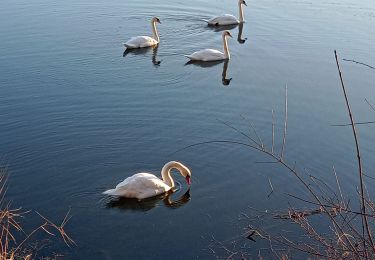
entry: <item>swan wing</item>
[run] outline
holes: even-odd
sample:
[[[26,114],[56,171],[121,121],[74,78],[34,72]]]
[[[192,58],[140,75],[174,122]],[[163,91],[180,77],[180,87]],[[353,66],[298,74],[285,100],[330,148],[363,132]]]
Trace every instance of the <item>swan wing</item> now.
[[[220,16],[214,17],[207,21],[208,24],[211,25],[229,25],[238,24],[239,22],[235,16],[229,14],[225,14]]]
[[[153,38],[148,36],[136,36],[138,37],[133,37],[129,40],[127,42],[123,43],[124,46],[128,48],[140,48],[153,46],[159,43]]]
[[[127,178],[123,181],[118,184],[115,189],[108,190],[104,192],[104,194],[116,196],[121,196],[125,197],[132,198],[142,199],[155,196],[164,193],[171,188],[155,175],[147,173],[139,173]]]
[[[194,61],[214,61],[226,59],[223,53],[217,50],[213,49],[203,49],[205,50],[197,51],[190,55],[184,55],[188,58]]]

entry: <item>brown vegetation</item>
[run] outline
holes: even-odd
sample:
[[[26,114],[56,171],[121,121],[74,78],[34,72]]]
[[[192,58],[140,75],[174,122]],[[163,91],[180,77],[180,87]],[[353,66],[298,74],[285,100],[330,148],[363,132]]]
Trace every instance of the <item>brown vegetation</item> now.
[[[40,216],[42,223],[30,232],[25,231],[22,226],[22,219],[31,211],[25,211],[20,208],[13,208],[10,203],[5,200],[7,176],[6,169],[2,168],[0,171],[0,226],[0,260],[27,259],[34,259],[38,251],[37,247],[29,246],[33,242],[33,236],[40,231],[52,236],[60,235],[67,246],[70,246],[76,243],[67,235],[64,229],[71,216],[69,211],[65,216],[61,224],[57,225],[37,212],[35,213]],[[55,255],[52,259],[56,259],[59,257]],[[46,258],[40,257],[44,259]]]

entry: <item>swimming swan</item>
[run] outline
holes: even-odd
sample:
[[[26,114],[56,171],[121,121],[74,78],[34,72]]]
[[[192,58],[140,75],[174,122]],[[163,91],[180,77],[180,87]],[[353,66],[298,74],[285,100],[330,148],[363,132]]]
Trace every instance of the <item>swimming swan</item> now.
[[[232,37],[232,36],[229,31],[224,31],[222,34],[224,49],[224,53],[214,49],[206,49],[199,51],[192,53],[194,54],[189,55],[185,55],[185,57],[186,57],[193,61],[213,61],[224,60],[228,60],[230,59],[230,55],[228,46],[227,41],[227,36]]]
[[[130,49],[136,48],[140,48],[153,46],[157,45],[160,41],[160,40],[156,27],[156,23],[157,23],[161,24],[160,19],[156,17],[153,17],[151,21],[153,33],[153,38],[148,36],[139,36],[133,37],[128,41],[122,44],[127,48],[132,48]]]
[[[248,6],[247,5],[245,1],[246,0],[240,0],[238,1],[239,9],[239,21],[235,16],[228,14],[226,14],[212,18],[209,20],[203,20],[208,23],[208,25],[220,26],[225,25],[230,25],[242,23],[244,22],[243,8],[242,5]]]
[[[172,189],[175,185],[173,180],[171,176],[171,169],[177,169],[186,180],[189,186],[191,183],[191,173],[189,169],[181,163],[176,161],[172,161],[165,164],[161,171],[162,180],[154,175],[149,173],[137,173],[132,176],[127,178],[116,186],[116,188],[105,191],[103,194],[131,198],[136,198],[140,200],[147,198],[153,197],[164,193]]]

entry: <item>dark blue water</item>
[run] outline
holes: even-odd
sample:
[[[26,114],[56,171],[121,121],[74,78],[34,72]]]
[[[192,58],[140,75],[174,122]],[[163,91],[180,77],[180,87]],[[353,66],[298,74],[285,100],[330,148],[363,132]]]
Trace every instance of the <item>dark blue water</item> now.
[[[271,143],[272,108],[276,111],[276,144],[279,149],[282,141],[284,86],[288,84],[289,120],[286,155],[289,160],[332,183],[331,167],[335,166],[342,183],[348,194],[356,193],[352,183],[357,183],[355,154],[350,128],[330,125],[349,122],[332,51],[337,49],[341,58],[353,59],[375,65],[374,41],[375,5],[370,1],[276,1],[272,0],[250,1],[245,9],[245,22],[240,39],[247,39],[243,44],[237,40],[240,27],[230,29],[234,38],[228,41],[232,57],[228,64],[222,63],[211,66],[184,65],[187,60],[183,55],[204,48],[222,48],[221,33],[207,27],[201,20],[222,13],[237,13],[237,5],[228,0],[206,1],[79,1],[4,0],[0,12],[0,154],[10,173],[8,197],[25,209],[34,209],[54,220],[60,220],[70,207],[73,217],[66,229],[78,244],[68,251],[68,258],[95,259],[205,258],[214,256],[206,250],[212,236],[224,240],[240,234],[242,230],[236,222],[240,213],[248,210],[249,206],[261,209],[281,209],[290,199],[284,193],[305,194],[304,190],[294,178],[279,166],[255,163],[269,160],[258,153],[242,147],[222,144],[197,146],[175,153],[179,149],[191,144],[213,140],[244,140],[240,135],[217,120],[227,121],[245,131],[252,132],[243,115],[252,122],[267,145]],[[102,197],[101,192],[138,171],[159,172],[163,165],[169,160],[179,160],[191,168],[193,176],[190,201],[175,209],[165,206],[162,200],[143,208],[136,205],[110,207],[108,198]],[[341,61],[348,92],[357,122],[374,120],[375,114],[363,99],[375,103],[375,71],[353,63]],[[161,39],[160,48],[130,53],[124,58],[122,43],[132,36],[151,34],[150,19],[156,15],[163,21],[158,27]],[[366,171],[370,175],[374,165],[374,125],[358,126]],[[173,198],[181,197],[186,190],[183,180],[178,178],[183,185]],[[269,198],[269,177],[274,185],[274,194]]]

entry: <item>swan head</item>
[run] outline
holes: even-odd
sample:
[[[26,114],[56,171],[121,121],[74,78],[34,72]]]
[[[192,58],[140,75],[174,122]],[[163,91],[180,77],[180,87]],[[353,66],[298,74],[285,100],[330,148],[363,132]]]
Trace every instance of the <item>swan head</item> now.
[[[242,4],[246,6],[247,6],[247,4],[245,0],[239,0],[239,4],[241,5]]]
[[[247,6],[247,4],[245,0],[239,0],[239,4],[243,4],[243,5]]]
[[[184,165],[180,163],[180,167],[182,168],[179,168],[180,171],[183,177],[185,177],[186,181],[188,185],[191,185],[191,172],[189,168]]]
[[[153,17],[152,19],[152,23],[157,23],[161,24],[161,22],[159,18],[157,17]]]
[[[229,37],[233,38],[230,32],[228,31],[224,31],[222,35],[223,35],[223,37],[229,36]]]

